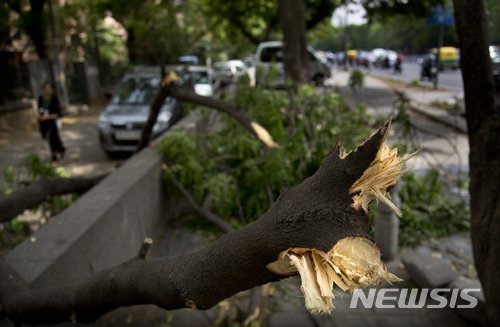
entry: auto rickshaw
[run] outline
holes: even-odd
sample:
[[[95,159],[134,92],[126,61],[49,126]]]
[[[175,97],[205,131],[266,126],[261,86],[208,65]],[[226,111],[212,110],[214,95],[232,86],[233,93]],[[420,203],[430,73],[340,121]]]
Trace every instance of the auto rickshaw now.
[[[347,59],[348,57],[349,63],[352,67],[355,61],[358,56],[358,51],[356,50],[350,49],[352,50],[348,50],[346,54],[347,54]]]
[[[438,67],[440,71],[444,70],[444,68],[450,68],[454,70],[458,67],[458,52],[457,48],[453,47],[441,47],[439,53],[439,67]],[[434,48],[430,51],[435,55],[437,55],[437,48]]]

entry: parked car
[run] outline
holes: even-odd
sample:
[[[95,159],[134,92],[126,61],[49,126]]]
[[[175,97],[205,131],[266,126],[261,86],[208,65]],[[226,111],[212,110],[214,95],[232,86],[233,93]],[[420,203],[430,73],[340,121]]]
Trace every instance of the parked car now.
[[[213,68],[215,72],[216,77],[221,81],[222,86],[233,83],[237,82],[241,76],[247,74],[247,69],[243,61],[239,60],[228,60],[230,61],[220,62],[214,63]]]
[[[159,67],[143,67],[124,76],[112,96],[109,103],[100,116],[98,122],[98,130],[101,147],[109,155],[119,152],[134,152],[142,135],[142,130],[149,116],[151,101],[161,82],[161,75]],[[156,137],[165,131],[182,117],[183,106],[181,102],[173,98],[167,97],[152,131],[152,138]],[[177,83],[181,87],[192,88],[191,79],[182,66],[168,66],[166,71],[175,70],[181,78]]]
[[[256,83],[263,83],[266,75],[272,65],[275,65],[278,71],[278,81],[273,82],[274,86],[285,86],[285,74],[283,62],[283,42],[279,41],[272,41],[268,42],[259,43],[256,54],[256,64],[259,71],[259,66],[261,66],[262,72],[256,72]],[[331,71],[329,66],[322,62],[316,52],[312,47],[308,46],[307,49],[309,60],[309,75],[308,77],[311,82],[316,85],[323,85],[325,78],[331,77]]]
[[[212,96],[216,94],[220,89],[220,80],[216,77],[213,69],[206,66],[188,66],[188,71],[190,75],[193,85],[195,93],[205,96]]]
[[[243,58],[243,62],[244,62],[247,68],[250,68],[255,66],[255,55],[250,55]]]

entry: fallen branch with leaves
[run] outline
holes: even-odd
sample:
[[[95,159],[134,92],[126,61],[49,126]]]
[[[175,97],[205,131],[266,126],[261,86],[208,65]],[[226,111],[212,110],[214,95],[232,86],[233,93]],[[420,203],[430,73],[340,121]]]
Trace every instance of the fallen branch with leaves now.
[[[184,308],[208,309],[224,299],[246,289],[285,278],[300,273],[306,306],[312,313],[326,313],[331,311],[334,305],[332,290],[334,284],[348,291],[361,286],[376,284],[384,280],[397,281],[397,277],[388,272],[380,259],[380,252],[374,241],[369,238],[370,227],[366,203],[374,198],[389,201],[388,192],[403,171],[402,166],[407,159],[401,159],[394,151],[383,146],[390,127],[388,122],[354,151],[344,155],[340,143],[326,156],[317,172],[294,188],[285,182],[279,197],[260,219],[242,228],[226,234],[216,242],[200,251],[168,258],[145,260],[144,247],[138,256],[116,267],[103,271],[80,283],[49,289],[30,289],[13,269],[4,262],[0,262],[0,300],[7,316],[16,323],[51,324],[71,320],[90,324],[104,314],[118,307],[150,303],[169,310]]]

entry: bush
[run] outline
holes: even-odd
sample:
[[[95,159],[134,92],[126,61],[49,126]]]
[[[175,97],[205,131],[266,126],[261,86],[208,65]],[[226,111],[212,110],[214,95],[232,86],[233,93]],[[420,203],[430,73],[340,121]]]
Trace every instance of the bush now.
[[[364,81],[365,75],[361,70],[357,69],[356,69],[351,72],[351,74],[349,78],[349,85],[351,89],[356,94],[358,90],[364,88]]]
[[[214,212],[224,218],[236,227],[240,226],[243,219],[247,222],[257,219],[269,208],[270,204],[279,194],[284,178],[292,185],[299,183],[318,169],[322,160],[336,142],[341,140],[346,150],[353,149],[362,142],[373,132],[372,128],[367,126],[368,117],[364,108],[349,108],[338,94],[317,94],[312,86],[303,85],[296,96],[282,91],[270,91],[259,88],[239,87],[234,101],[248,107],[252,116],[269,131],[273,138],[281,146],[275,150],[267,148],[252,136],[231,118],[223,115],[224,127],[218,132],[202,136],[193,134],[181,129],[175,129],[166,135],[159,143],[159,149],[176,178],[187,188],[200,204],[210,192],[214,197]]]
[[[422,177],[412,173],[407,173],[403,176],[400,193],[403,216],[400,220],[399,244],[402,246],[416,246],[425,240],[435,239],[462,231],[470,230],[470,215],[468,206],[464,200],[444,195],[443,186],[438,179],[439,175],[437,171],[432,170]]]

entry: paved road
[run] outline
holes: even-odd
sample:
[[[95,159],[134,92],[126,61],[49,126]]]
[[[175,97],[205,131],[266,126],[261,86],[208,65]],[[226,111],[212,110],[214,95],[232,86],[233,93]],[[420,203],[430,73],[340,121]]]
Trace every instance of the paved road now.
[[[389,69],[373,68],[368,71],[371,75],[399,80],[408,83],[415,79],[420,79],[420,65],[414,62],[404,62],[402,68],[403,68],[401,73],[394,73],[394,69]],[[463,86],[462,77],[460,69],[453,70],[447,69],[439,73],[438,78],[438,87],[444,89],[454,91],[463,91]],[[433,82],[425,81],[420,81],[420,85],[433,86]]]

